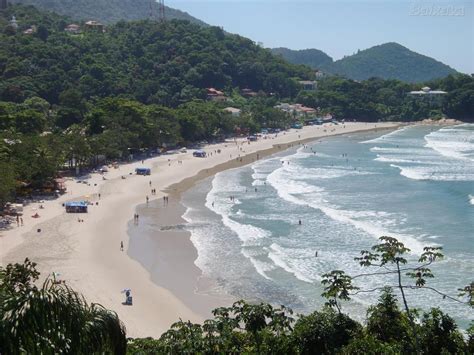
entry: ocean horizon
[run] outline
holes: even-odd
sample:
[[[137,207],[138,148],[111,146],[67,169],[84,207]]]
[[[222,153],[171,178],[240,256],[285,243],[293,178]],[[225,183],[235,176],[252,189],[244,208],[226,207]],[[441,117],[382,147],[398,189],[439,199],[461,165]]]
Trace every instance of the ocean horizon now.
[[[266,158],[249,165],[221,172],[200,182],[182,195],[182,204],[186,207],[184,229],[189,231],[198,256],[195,263],[205,277],[214,280],[213,285],[198,289],[200,293],[221,293],[237,298],[286,305],[301,313],[308,313],[323,306],[321,278],[324,273],[338,269],[353,275],[365,272],[354,260],[361,251],[378,243],[378,238],[385,235],[396,237],[410,249],[409,260],[417,259],[425,246],[442,246],[445,258],[431,266],[436,278],[428,280],[428,285],[455,297],[458,289],[471,283],[474,270],[474,124],[463,124],[455,126],[409,126],[387,133],[365,132],[321,139]],[[466,329],[470,320],[468,307],[426,290],[408,290],[407,295],[410,306],[423,308],[425,304],[436,305],[454,317]],[[364,319],[366,308],[376,302],[379,292],[358,294],[344,305],[344,310],[360,320]],[[355,284],[365,289],[395,284],[391,278],[363,278]]]

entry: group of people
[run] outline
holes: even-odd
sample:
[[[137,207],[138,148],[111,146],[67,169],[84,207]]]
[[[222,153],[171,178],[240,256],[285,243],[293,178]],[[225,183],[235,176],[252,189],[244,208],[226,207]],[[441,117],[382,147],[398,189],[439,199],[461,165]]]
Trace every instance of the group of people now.
[[[139,220],[139,214],[135,213],[134,216],[134,224],[138,224]]]

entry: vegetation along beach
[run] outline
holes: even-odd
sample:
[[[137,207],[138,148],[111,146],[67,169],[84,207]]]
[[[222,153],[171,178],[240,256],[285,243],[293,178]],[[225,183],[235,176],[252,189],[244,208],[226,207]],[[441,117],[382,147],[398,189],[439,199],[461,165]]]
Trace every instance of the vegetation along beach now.
[[[474,283],[474,83],[471,33],[464,29],[473,18],[472,5],[459,1],[464,17],[409,17],[401,4],[381,3],[377,11],[361,3],[349,22],[346,3],[306,3],[279,3],[264,14],[256,3],[209,2],[197,7],[194,3],[139,0],[90,1],[0,0],[0,354],[184,354],[474,354],[473,301]],[[421,30],[428,27],[462,35],[451,41],[421,41]],[[332,15],[341,21],[339,38],[323,25]],[[381,18],[388,24],[405,21],[410,37],[398,26],[381,30],[376,25]],[[259,19],[243,21],[244,11]],[[291,12],[300,20],[281,17]],[[312,20],[319,26],[304,30]]]

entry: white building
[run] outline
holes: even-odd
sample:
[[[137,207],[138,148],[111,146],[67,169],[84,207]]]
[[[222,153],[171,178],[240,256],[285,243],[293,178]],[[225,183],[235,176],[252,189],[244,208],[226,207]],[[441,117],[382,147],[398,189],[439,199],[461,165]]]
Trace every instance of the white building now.
[[[223,110],[224,111],[229,113],[234,117],[240,117],[241,113],[241,110],[237,108],[232,107],[228,107]]]
[[[416,96],[434,96],[443,95],[447,94],[447,92],[439,90],[431,90],[431,88],[427,87],[423,87],[421,90],[417,91],[413,91],[409,92],[409,95]]]
[[[10,21],[10,26],[16,30],[18,29],[18,24],[15,16],[13,15]]]

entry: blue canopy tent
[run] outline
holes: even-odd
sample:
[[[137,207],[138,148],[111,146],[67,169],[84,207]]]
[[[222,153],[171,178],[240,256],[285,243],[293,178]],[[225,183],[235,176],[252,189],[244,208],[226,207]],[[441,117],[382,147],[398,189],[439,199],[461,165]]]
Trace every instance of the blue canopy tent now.
[[[137,175],[149,175],[151,174],[151,170],[150,168],[146,168],[142,167],[140,168],[136,168],[135,171]]]
[[[206,152],[205,152],[201,150],[196,150],[198,151],[193,152],[193,156],[196,157],[206,157]]]
[[[75,202],[69,202],[65,203],[66,212],[69,213],[87,213],[88,211],[88,203],[85,201],[77,201]]]

